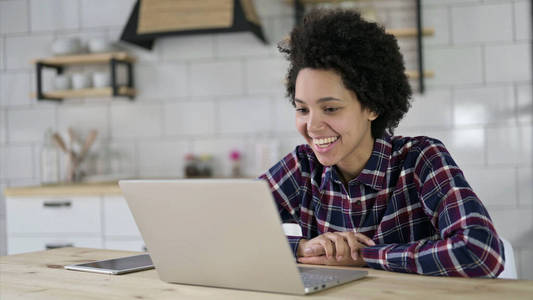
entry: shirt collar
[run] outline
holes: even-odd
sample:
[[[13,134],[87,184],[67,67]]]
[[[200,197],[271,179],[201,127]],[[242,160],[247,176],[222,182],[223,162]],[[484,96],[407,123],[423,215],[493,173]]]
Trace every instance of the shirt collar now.
[[[386,186],[386,174],[389,164],[392,151],[391,139],[390,135],[386,134],[382,137],[375,140],[371,155],[365,166],[359,175],[348,183],[348,185],[363,184],[368,186],[376,190],[383,190]],[[322,173],[322,181],[320,187],[321,190],[325,190],[329,182],[332,181],[342,185],[342,181],[337,169],[331,166],[326,166]]]

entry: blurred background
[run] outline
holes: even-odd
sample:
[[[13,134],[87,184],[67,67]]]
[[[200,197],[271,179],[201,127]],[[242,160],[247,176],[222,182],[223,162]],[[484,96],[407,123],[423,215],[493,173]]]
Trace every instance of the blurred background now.
[[[287,64],[275,45],[288,34],[295,22],[294,3],[284,0],[252,0],[267,44],[250,32],[208,33],[156,38],[152,51],[118,41],[134,5],[135,0],[0,0],[0,189],[63,183],[69,175],[68,158],[57,146],[52,134],[57,133],[69,148],[80,154],[85,145],[88,151],[75,179],[82,182],[112,181],[123,178],[182,178],[191,164],[215,177],[256,177],[303,141],[294,128],[293,110],[285,95],[283,83]],[[415,93],[411,109],[394,134],[407,136],[426,135],[443,141],[482,201],[486,205],[499,233],[513,244],[519,278],[533,279],[533,185],[532,166],[533,126],[531,23],[531,2],[527,0],[422,0],[422,24],[432,32],[423,37],[422,57],[427,74],[424,93],[419,93],[420,83],[415,77],[411,82]],[[91,43],[106,42],[136,58],[133,75],[136,92],[134,99],[96,95],[75,94],[61,102],[37,100],[37,72],[32,60],[58,55],[58,41],[79,40],[81,49],[89,47]],[[388,29],[416,28],[416,1],[406,0],[369,1],[304,1],[303,10],[318,6],[359,9],[366,18],[380,23]],[[6,198],[0,193],[0,255],[10,254],[8,241],[33,238],[38,233],[9,231]],[[398,39],[408,70],[417,70],[419,54],[415,36],[403,36]],[[68,70],[70,84],[75,86],[75,73],[89,75],[96,88],[98,68],[80,65]],[[47,71],[42,74],[42,88],[49,91],[60,88],[62,84],[54,72]],[[16,215],[22,227],[31,221],[32,215]],[[112,248],[101,232],[94,235],[102,238],[98,245]],[[91,130],[98,132],[93,144],[88,141]],[[104,194],[97,205],[107,205]],[[97,217],[95,222],[104,222],[106,217]],[[127,77],[123,71],[118,78]]]

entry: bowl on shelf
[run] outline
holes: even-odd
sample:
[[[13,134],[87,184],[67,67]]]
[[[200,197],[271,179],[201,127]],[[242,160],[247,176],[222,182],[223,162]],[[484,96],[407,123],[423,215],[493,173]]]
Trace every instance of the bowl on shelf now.
[[[113,44],[105,39],[101,38],[93,38],[88,41],[88,49],[90,53],[98,53],[111,52],[115,49],[113,49]]]
[[[72,38],[62,38],[55,40],[52,44],[52,53],[55,55],[68,55],[77,54],[81,52],[81,43],[79,38],[75,37],[70,37]]]
[[[92,85],[91,75],[90,77],[89,74],[83,73],[76,73],[72,75],[72,88],[75,89],[81,89],[90,88]]]
[[[93,86],[96,88],[100,88],[109,87],[111,84],[110,76],[109,72],[94,72],[92,75]]]
[[[71,87],[71,80],[69,75],[57,75],[54,79],[54,89],[57,90],[69,90]]]

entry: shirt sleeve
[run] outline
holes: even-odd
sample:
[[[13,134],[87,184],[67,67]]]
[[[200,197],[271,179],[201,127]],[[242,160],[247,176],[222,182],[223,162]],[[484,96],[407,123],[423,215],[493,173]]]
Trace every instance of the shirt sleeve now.
[[[380,245],[364,248],[362,252],[366,263],[373,268],[393,271],[431,275],[473,277],[496,277],[503,271],[504,259],[504,249],[486,209],[466,181],[462,172],[455,163],[442,143],[435,140],[422,150],[420,159],[415,166],[415,180],[419,188],[419,197],[426,214],[430,219],[439,236],[405,244],[396,244]]]
[[[265,180],[269,185],[277,207],[282,223],[293,223],[300,224],[300,206],[299,195],[302,178],[301,166],[298,157],[298,146],[294,151],[286,156],[266,172],[259,177],[259,179]],[[299,242],[302,238],[301,236],[287,236],[288,241],[295,257],[296,257],[297,249]]]

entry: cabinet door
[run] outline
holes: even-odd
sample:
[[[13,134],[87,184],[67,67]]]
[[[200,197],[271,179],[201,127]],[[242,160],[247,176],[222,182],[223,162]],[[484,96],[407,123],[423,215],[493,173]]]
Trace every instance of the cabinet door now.
[[[134,239],[141,239],[141,235],[136,224],[125,199],[119,196],[114,197],[108,196],[104,196],[104,236],[106,237],[130,237]]]
[[[101,234],[101,197],[34,197],[28,198],[15,197],[6,199],[6,209],[7,235],[46,233],[69,233],[92,234]]]
[[[101,237],[81,237],[69,236],[59,237],[55,236],[53,237],[8,237],[8,241],[7,245],[8,255],[29,252],[47,250],[55,248],[70,247],[103,248],[103,242]]]

